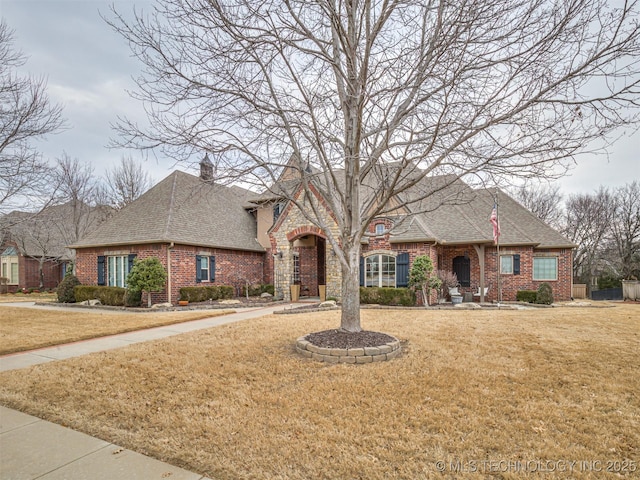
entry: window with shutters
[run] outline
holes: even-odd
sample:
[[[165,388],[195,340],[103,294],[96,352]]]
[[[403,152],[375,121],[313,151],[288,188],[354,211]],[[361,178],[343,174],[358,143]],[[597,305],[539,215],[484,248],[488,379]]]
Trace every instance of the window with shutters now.
[[[107,257],[107,270],[108,286],[126,287],[126,278],[129,272],[128,257],[126,254],[121,256],[111,256]]]
[[[516,254],[517,255],[500,255],[500,274],[512,274],[516,275],[520,274],[520,255]]]
[[[196,282],[213,282],[215,279],[215,256],[197,255],[196,258]]]

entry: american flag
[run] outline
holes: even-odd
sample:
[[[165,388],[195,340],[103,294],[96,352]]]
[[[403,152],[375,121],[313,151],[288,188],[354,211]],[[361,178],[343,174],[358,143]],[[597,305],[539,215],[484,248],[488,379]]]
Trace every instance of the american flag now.
[[[497,205],[498,204],[494,203],[494,206],[490,216],[490,221],[493,226],[493,235],[494,243],[498,245],[498,241],[500,234],[500,229],[498,217],[498,210]]]

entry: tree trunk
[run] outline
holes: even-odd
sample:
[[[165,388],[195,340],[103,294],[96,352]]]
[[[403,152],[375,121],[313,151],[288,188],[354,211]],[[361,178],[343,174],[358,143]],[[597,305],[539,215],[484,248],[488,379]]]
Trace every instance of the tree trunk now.
[[[359,267],[360,247],[351,247],[350,252],[344,252],[348,255],[349,261],[349,265],[342,265],[342,309],[340,330],[350,332],[357,332],[361,331],[360,318]]]
[[[151,292],[147,292],[148,305],[149,309],[152,305]]]
[[[43,291],[44,287],[44,257],[41,257],[41,259],[39,259],[39,273],[38,271],[39,277],[39,290]]]

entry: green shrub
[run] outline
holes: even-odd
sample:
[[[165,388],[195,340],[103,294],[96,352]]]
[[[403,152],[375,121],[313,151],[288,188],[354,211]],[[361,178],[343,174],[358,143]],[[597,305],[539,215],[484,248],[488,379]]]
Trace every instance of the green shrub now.
[[[550,284],[546,282],[543,283],[538,287],[535,303],[540,304],[551,305],[554,301],[553,297],[552,288]]]
[[[416,295],[414,290],[406,288],[363,287],[360,287],[360,300],[362,304],[398,305],[405,306],[414,306],[416,303]]]
[[[75,275],[68,272],[58,286],[56,291],[59,303],[76,303],[76,298],[74,292],[74,287],[81,285],[81,283]]]
[[[158,292],[164,289],[167,276],[165,268],[157,257],[150,257],[140,260],[136,259],[132,268],[127,277],[127,284],[130,291],[148,292],[148,307],[151,307],[151,292]]]
[[[516,296],[516,300],[520,302],[533,303],[535,303],[537,295],[537,291],[535,290],[518,290]]]
[[[219,285],[208,285],[210,286],[182,287],[180,290],[180,300],[186,300],[190,302],[202,302],[210,300],[215,300],[233,298],[235,290],[233,286]]]
[[[138,290],[127,289],[125,296],[125,306],[130,307],[137,307],[141,306],[142,291]]]
[[[249,285],[248,290],[249,291],[248,296],[258,296],[265,292],[274,295],[274,286],[270,284],[252,284],[254,285]],[[246,285],[242,287],[242,296],[247,296],[247,289]]]
[[[125,301],[126,289],[121,287],[99,286],[81,286],[83,285],[74,287],[74,293],[77,302],[81,302],[95,299],[99,300],[101,304],[113,306],[125,306]]]

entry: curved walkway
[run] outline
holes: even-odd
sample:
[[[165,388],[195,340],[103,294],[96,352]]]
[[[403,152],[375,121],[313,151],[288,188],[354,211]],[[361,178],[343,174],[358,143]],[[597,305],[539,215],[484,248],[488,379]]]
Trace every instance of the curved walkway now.
[[[107,442],[5,407],[0,406],[0,478],[16,480],[83,480],[87,479],[100,480],[124,479],[133,480],[164,479],[181,480],[210,480],[201,475],[182,469]],[[7,355],[0,357],[0,371],[16,370],[38,364],[75,357],[95,352],[113,349],[137,343],[164,338],[184,333],[271,314],[275,311],[285,309],[290,305],[281,305],[248,309],[227,315],[152,328]],[[22,304],[25,308],[34,306]]]

